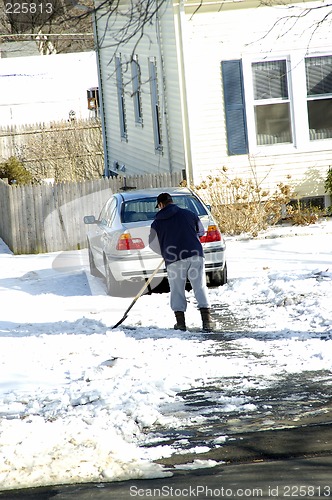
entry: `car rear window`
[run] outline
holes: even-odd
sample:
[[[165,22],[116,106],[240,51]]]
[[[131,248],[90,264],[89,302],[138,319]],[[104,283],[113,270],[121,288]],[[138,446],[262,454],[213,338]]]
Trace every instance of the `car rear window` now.
[[[204,206],[200,201],[200,200],[193,196],[188,195],[190,196],[174,196],[173,199],[174,203],[181,207],[181,208],[185,208],[190,210],[199,216],[203,216],[208,214],[207,213],[206,209]]]
[[[153,220],[158,210],[155,208],[156,204],[156,198],[141,198],[141,199],[126,201],[123,205],[121,215],[122,223],[137,222],[148,220]],[[174,203],[182,208],[185,208],[190,210],[199,216],[203,216],[207,214],[207,212],[204,206],[196,197],[189,195],[173,195],[173,199]]]

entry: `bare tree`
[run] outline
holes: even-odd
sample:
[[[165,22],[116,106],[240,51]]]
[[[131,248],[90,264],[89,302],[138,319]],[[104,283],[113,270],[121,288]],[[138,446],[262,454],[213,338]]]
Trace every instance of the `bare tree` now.
[[[39,0],[37,4],[34,0],[28,0],[22,5],[28,5],[27,10],[14,12],[14,6],[23,4],[14,0],[3,0],[4,6],[4,11],[0,13],[0,27],[3,40],[18,40],[19,36],[31,34],[33,39],[37,42],[39,50],[42,54],[92,50],[95,42],[93,35],[92,20],[93,16],[99,16],[106,17],[106,31],[112,35],[107,39],[112,41],[110,45],[114,52],[123,44],[136,37],[137,43],[144,34],[144,29],[164,6],[166,0],[129,0],[126,4],[120,0],[61,0]],[[317,9],[325,9],[325,13],[319,24],[328,20],[332,14],[332,1],[317,5],[302,3],[301,14],[294,12],[293,6],[286,0],[261,0],[259,6],[283,6],[288,9],[283,17],[267,30],[271,31],[287,20],[287,31],[291,30],[299,20]],[[101,46],[105,41],[105,35],[98,42]],[[196,8],[193,15],[199,11],[202,1]],[[220,0],[220,10],[222,10],[224,2]],[[121,17],[121,29],[118,21]],[[319,27],[313,26],[313,31]],[[30,6],[37,6],[36,9]]]
[[[145,26],[149,24],[155,16],[158,11],[160,11],[165,3],[165,0],[131,0],[125,5],[119,0],[102,0],[94,9],[94,15],[99,16],[106,17],[106,31],[111,33],[112,42],[111,47],[116,50],[119,46],[126,43],[137,36],[137,43],[143,35]],[[121,22],[122,28],[118,28],[119,24],[117,19],[121,18]],[[103,44],[104,37],[99,41]]]
[[[130,0],[129,4],[125,5],[119,0],[103,0],[94,5],[93,0],[39,0],[37,4],[34,0],[23,2],[24,7],[22,11],[22,3],[14,0],[3,0],[4,9],[0,14],[0,26],[3,41],[32,39],[36,41],[40,54],[59,53],[92,50],[95,43],[92,22],[93,16],[107,16],[106,29],[112,33],[112,45],[114,49],[138,35],[138,41],[143,36],[144,28],[152,19],[166,0]],[[122,25],[120,29],[116,28],[120,16]],[[104,37],[101,38],[100,44],[104,44]]]
[[[332,21],[332,2],[327,1],[325,2],[317,2],[319,5],[314,5],[315,1],[308,5],[304,2],[297,5],[298,9],[295,10],[295,4],[290,5],[288,1],[284,0],[261,0],[259,5],[270,7],[282,6],[285,7],[285,15],[282,16],[269,27],[268,27],[266,35],[279,28],[280,36],[284,36],[288,33],[291,32],[302,19],[308,17],[315,12],[322,11],[322,16],[319,21],[313,22],[309,28],[311,32],[309,43],[321,25]]]
[[[27,0],[27,2],[16,2],[13,0],[3,0],[4,6],[4,10],[0,9],[0,27],[2,35],[0,41],[4,42],[12,41],[35,40],[40,54],[61,53],[92,50],[94,46],[93,28],[92,24],[93,0],[83,0],[80,6],[65,0],[40,0],[36,2],[33,0]],[[84,15],[82,15],[82,9],[84,9]]]

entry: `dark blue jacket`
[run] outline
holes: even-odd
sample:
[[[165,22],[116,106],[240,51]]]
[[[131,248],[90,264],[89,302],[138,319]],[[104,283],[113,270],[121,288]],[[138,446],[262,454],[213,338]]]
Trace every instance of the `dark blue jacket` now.
[[[199,237],[205,233],[204,228],[198,216],[189,210],[181,208],[172,203],[167,205],[156,214],[155,219],[152,224],[149,239],[149,245],[154,251],[162,255],[165,261],[166,266],[171,263],[188,258],[195,255],[203,256],[203,249]]]

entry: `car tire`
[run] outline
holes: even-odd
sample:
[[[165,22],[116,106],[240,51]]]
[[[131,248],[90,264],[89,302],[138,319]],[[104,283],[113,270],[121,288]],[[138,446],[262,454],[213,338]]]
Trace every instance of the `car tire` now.
[[[97,277],[101,277],[101,274],[96,267],[94,259],[90,246],[89,242],[88,244],[88,256],[89,260],[90,274],[93,276]]]
[[[216,271],[208,273],[208,280],[209,286],[213,287],[225,285],[227,282],[227,265],[225,262],[224,268],[221,270]]]
[[[108,262],[105,259],[105,274],[106,286],[107,294],[110,295],[115,295],[119,292],[121,288],[121,284],[117,281],[115,279],[110,269]]]

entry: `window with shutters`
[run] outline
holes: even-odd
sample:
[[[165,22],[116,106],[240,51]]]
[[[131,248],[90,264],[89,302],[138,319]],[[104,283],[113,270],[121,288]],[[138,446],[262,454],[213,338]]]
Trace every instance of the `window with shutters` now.
[[[157,71],[156,62],[154,58],[149,61],[149,71],[150,83],[151,97],[152,115],[154,136],[155,152],[162,152],[162,144],[161,121],[161,116],[159,98],[158,88]]]
[[[119,114],[120,130],[120,134],[122,139],[127,140],[127,130],[125,110],[124,89],[122,69],[121,58],[120,56],[115,56],[116,78],[117,85],[118,105]]]
[[[288,80],[287,60],[278,60],[262,62],[256,62],[252,64],[253,91],[254,93],[254,110],[257,145],[265,145],[285,143],[292,143],[292,137],[291,114]]]
[[[309,136],[311,141],[322,139],[332,138],[332,56],[325,56],[321,57],[309,57],[305,58],[306,81],[307,97],[307,106],[309,130]]]
[[[134,56],[131,64],[132,74],[133,101],[134,107],[135,123],[141,125],[143,122],[142,110],[141,95],[141,74],[140,67],[137,56]]]
[[[222,76],[228,155],[235,155],[253,153],[264,148],[273,148],[273,154],[294,151],[316,151],[331,148],[332,130],[332,55],[309,56],[296,52],[283,57],[277,58],[233,60],[222,62]]]

